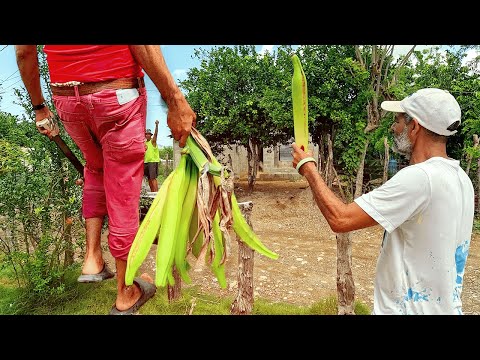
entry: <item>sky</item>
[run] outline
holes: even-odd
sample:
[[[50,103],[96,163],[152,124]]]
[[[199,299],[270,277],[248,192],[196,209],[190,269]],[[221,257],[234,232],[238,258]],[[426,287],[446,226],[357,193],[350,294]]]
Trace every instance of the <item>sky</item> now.
[[[16,63],[14,45],[0,45],[0,111],[8,112],[14,115],[20,115],[24,113],[23,108],[13,103],[16,99],[13,89],[24,87]],[[161,49],[168,67],[176,82],[186,79],[187,71],[191,68],[199,66],[199,60],[193,58],[194,50],[200,48],[208,50],[217,45],[162,45]],[[157,89],[149,78],[145,76],[148,100],[146,127],[154,131],[154,123],[157,118],[159,121],[159,130],[157,143],[162,146],[172,146],[172,138],[169,137],[170,131],[166,123],[166,113],[167,109]],[[394,55],[404,54],[410,49],[412,45],[396,45]],[[256,45],[257,52],[262,53],[269,51],[275,50],[275,45]],[[427,45],[416,46],[416,50],[420,50],[429,46]]]

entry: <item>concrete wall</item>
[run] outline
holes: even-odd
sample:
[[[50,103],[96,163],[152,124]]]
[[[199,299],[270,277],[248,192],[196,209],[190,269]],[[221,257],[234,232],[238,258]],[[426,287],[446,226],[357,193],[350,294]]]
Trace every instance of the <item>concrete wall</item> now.
[[[261,180],[278,180],[285,179],[296,180],[302,178],[292,166],[291,148],[290,145],[279,145],[263,149],[263,162],[260,162],[260,167],[257,178]],[[233,145],[230,150],[227,146],[223,146],[223,151],[216,157],[222,164],[228,164],[229,155],[231,159],[235,178],[246,179],[248,171],[247,149],[243,146]],[[175,140],[173,144],[175,167],[180,159],[180,149],[177,142]],[[318,159],[318,146],[313,146],[310,142],[309,149],[313,147],[314,153],[314,158]]]

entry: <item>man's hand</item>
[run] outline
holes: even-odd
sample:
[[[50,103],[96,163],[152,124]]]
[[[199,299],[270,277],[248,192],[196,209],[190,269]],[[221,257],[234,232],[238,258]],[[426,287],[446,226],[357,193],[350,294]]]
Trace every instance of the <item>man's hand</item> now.
[[[303,151],[297,144],[293,143],[292,144],[292,152],[293,160],[292,164],[295,169],[296,169],[297,164],[302,160],[309,157],[313,157],[313,152],[312,150],[308,152]],[[308,167],[312,167],[316,169],[315,163],[311,162],[307,162],[300,167],[299,172],[303,177],[305,173],[305,172]]]
[[[45,119],[50,119],[49,124],[42,126],[37,126],[37,130],[42,134],[52,139],[52,137],[59,134],[59,130],[58,125],[54,119],[54,115],[49,109],[46,105],[43,109],[35,111],[35,120],[37,124]]]
[[[46,118],[42,120],[35,123],[38,131],[42,134],[47,136],[51,141],[54,136],[56,136],[59,134],[59,129],[57,124],[54,120],[53,118]]]
[[[190,134],[192,126],[195,127],[196,119],[196,115],[182,94],[181,98],[176,101],[171,103],[168,110],[167,120],[167,124],[171,130],[174,139],[179,141],[179,146],[183,148],[185,146],[187,138]]]
[[[159,120],[155,120],[155,125],[158,126],[159,122]]]

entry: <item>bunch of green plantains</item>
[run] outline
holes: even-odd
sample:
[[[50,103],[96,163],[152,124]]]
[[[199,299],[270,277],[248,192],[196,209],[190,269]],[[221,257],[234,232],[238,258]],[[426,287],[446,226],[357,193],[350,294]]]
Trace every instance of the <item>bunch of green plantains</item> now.
[[[155,286],[174,285],[173,268],[176,268],[183,281],[190,283],[188,256],[191,252],[196,259],[194,266],[208,264],[222,288],[226,288],[225,270],[224,265],[230,240],[229,231],[231,227],[241,240],[252,249],[263,255],[276,260],[279,256],[265,247],[244,219],[233,191],[233,175],[231,170],[221,165],[213,155],[209,144],[196,129],[192,128],[191,134],[182,150],[180,163],[165,180],[159,190],[139,228],[128,255],[125,281],[127,285],[132,285],[136,273],[146,257],[155,239],[158,238],[156,261]]]

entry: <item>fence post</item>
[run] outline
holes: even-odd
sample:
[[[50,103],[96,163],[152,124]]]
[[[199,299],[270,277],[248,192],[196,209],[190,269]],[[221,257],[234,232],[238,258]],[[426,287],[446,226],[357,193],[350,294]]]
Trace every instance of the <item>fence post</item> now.
[[[237,283],[238,285],[237,294],[231,306],[231,314],[236,315],[248,315],[252,313],[254,301],[253,288],[254,249],[253,250],[241,241],[239,237],[236,237],[238,244],[238,260]],[[238,204],[242,213],[250,227],[252,227],[250,217],[253,206],[253,202],[249,201],[247,202],[243,202]]]

